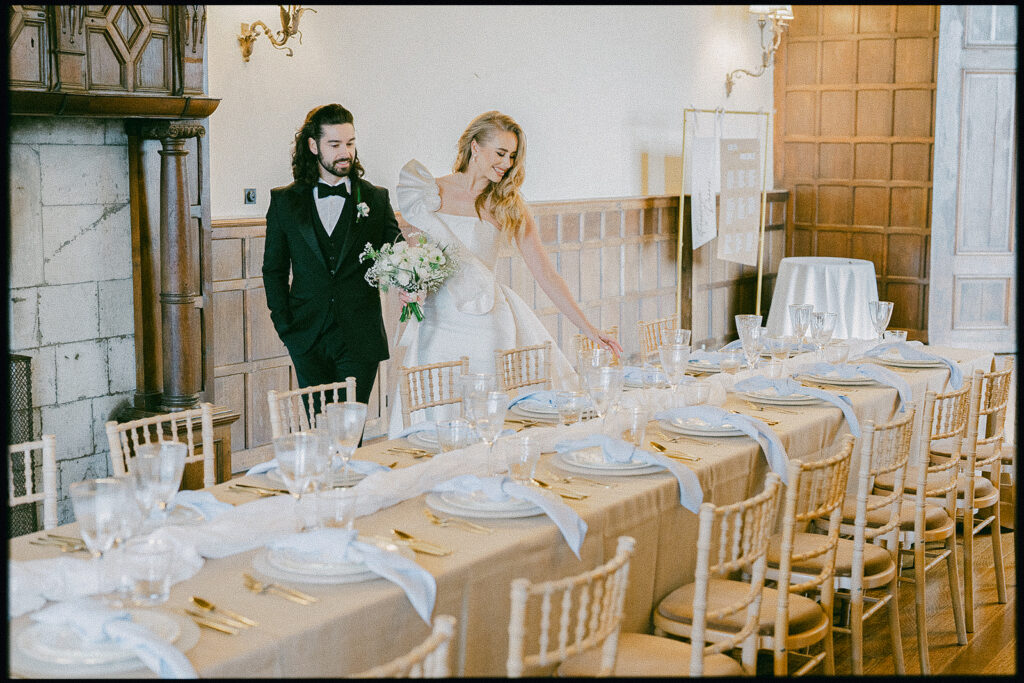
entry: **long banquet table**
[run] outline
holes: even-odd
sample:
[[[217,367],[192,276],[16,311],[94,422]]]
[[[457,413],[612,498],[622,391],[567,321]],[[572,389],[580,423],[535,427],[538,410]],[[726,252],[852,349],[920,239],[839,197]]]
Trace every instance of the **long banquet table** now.
[[[677,481],[665,471],[642,476],[589,478],[616,485],[611,489],[574,485],[587,499],[566,501],[589,526],[578,560],[548,517],[476,520],[494,528],[494,534],[480,534],[431,524],[423,513],[423,494],[356,520],[360,534],[388,536],[395,527],[454,550],[445,558],[418,554],[415,560],[435,577],[438,589],[433,615],[452,614],[458,618],[453,654],[453,675],[504,676],[507,650],[510,582],[519,576],[541,581],[583,571],[613,556],[618,535],[628,534],[637,540],[630,572],[623,631],[650,632],[652,607],[672,590],[693,578],[697,516],[680,506]],[[306,607],[272,595],[251,593],[243,587],[242,572],[252,573],[255,550],[208,560],[195,576],[173,586],[166,608],[180,613],[194,594],[255,619],[260,625],[231,636],[203,630],[198,644],[186,653],[201,677],[291,677],[336,676],[358,672],[407,652],[430,633],[400,588],[384,580],[331,585],[285,582],[321,599]],[[701,459],[689,465],[698,476],[706,500],[720,505],[738,501],[760,489],[768,466],[759,446],[749,438],[704,439],[711,446],[683,440],[669,446]],[[813,459],[837,446],[848,428],[840,410],[828,403],[801,408],[798,414],[768,411],[759,415],[779,421],[774,427],[790,458]],[[895,388],[873,385],[846,389],[859,421],[890,419],[899,404]],[[949,375],[947,368],[895,369],[909,384],[918,403],[926,390],[942,391]],[[404,467],[422,465],[422,461],[388,452],[394,441],[364,445],[354,457]],[[975,368],[989,370],[994,356],[988,352],[928,347],[959,362],[966,380]],[[24,560],[58,556],[60,550],[28,544],[42,532],[10,540],[10,560]],[[239,505],[254,498],[229,487],[245,479],[236,479],[208,489],[221,501]],[[731,394],[723,406],[752,414],[750,407]],[[538,471],[559,471],[544,454]],[[24,614],[8,622],[12,628],[31,619]],[[652,425],[648,437],[659,440],[659,430]],[[78,533],[75,524],[62,527],[66,533]]]

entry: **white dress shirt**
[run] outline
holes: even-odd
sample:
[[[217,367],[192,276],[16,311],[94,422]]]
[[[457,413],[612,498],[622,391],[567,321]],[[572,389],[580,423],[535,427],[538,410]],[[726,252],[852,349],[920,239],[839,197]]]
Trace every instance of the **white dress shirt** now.
[[[334,195],[321,198],[318,195],[318,191],[315,185],[313,189],[315,203],[320,220],[326,231],[329,236],[332,234],[345,205],[346,198]],[[351,193],[351,185],[349,177],[345,177],[339,182],[345,184],[347,190]],[[328,184],[321,178],[318,183]]]

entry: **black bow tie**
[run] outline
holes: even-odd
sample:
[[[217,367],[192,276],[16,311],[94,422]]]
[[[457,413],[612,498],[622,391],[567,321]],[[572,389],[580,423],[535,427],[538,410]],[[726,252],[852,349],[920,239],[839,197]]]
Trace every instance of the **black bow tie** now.
[[[342,182],[335,186],[327,185],[326,183],[318,182],[317,186],[317,194],[318,198],[322,198],[333,195],[347,198],[349,194],[346,183]]]

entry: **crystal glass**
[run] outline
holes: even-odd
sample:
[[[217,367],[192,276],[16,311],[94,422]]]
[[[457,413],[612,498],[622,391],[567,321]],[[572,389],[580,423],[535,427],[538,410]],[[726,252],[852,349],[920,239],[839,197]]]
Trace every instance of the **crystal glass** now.
[[[555,395],[556,410],[558,411],[559,419],[562,425],[569,425],[577,423],[581,420],[584,412],[590,403],[588,396],[584,391],[558,391]]]
[[[614,438],[620,439],[637,447],[642,447],[646,444],[645,439],[647,425],[650,420],[650,413],[645,406],[631,405],[616,405],[609,410],[603,429],[605,434]]]
[[[663,344],[676,344],[689,345],[691,340],[691,330],[680,328],[673,328],[663,332],[661,342]]]
[[[833,341],[825,347],[825,356],[828,363],[835,365],[842,365],[847,363],[849,358],[850,346],[847,342],[839,341]]]
[[[443,452],[448,452],[466,447],[475,442],[476,436],[469,421],[461,418],[438,422],[436,429],[439,446]]]
[[[125,544],[143,529],[148,511],[144,511],[136,493],[135,483],[131,475],[115,478],[123,482],[125,487],[124,495],[125,499],[113,545],[107,556],[112,563],[115,574],[118,578],[114,593],[108,598],[111,606],[119,608],[132,606],[132,581],[125,563]]]
[[[785,361],[788,359],[790,350],[790,342],[787,338],[781,337],[764,337],[762,344],[764,349],[768,351],[771,357],[771,362],[768,369],[768,377],[776,379],[783,377],[785,373]]]
[[[691,349],[688,344],[679,344],[671,343],[664,344],[658,349],[662,367],[667,375],[669,380],[673,385],[677,386],[683,381],[688,365]]]
[[[472,423],[473,418],[471,411],[471,400],[474,395],[486,394],[497,390],[497,380],[496,375],[485,373],[472,373],[463,375],[459,379],[460,394],[462,398],[464,416]]]
[[[320,437],[312,432],[293,432],[274,439],[274,449],[281,476],[289,491],[296,498],[296,506],[300,522],[300,530],[304,530],[308,525],[303,514],[303,496],[308,492],[317,490],[331,464],[320,447]]]
[[[94,560],[100,560],[112,547],[121,525],[121,516],[127,504],[127,488],[124,480],[115,478],[101,478],[72,483],[69,488],[69,493],[81,536]],[[106,585],[104,566],[101,562],[98,566],[97,577],[99,584],[96,590],[101,593]]]
[[[729,375],[733,375],[737,373],[742,365],[743,361],[743,355],[742,351],[736,350],[731,350],[722,352],[724,354],[719,363],[721,372]]]
[[[349,463],[361,440],[365,424],[367,405],[363,403],[346,401],[339,403],[331,403],[326,406],[327,428],[333,452],[342,460],[342,479],[347,476]]]
[[[753,369],[758,366],[760,351],[760,343],[762,315],[741,314],[735,316],[735,324],[749,368]]]
[[[882,335],[882,342],[906,342],[907,338],[907,330],[898,330],[894,329],[884,331]]]
[[[515,435],[503,440],[505,460],[509,476],[514,482],[525,485],[530,483],[535,471],[540,456],[541,444],[537,436],[525,435]]]
[[[179,442],[163,442],[136,446],[135,457],[129,459],[129,474],[134,483],[133,492],[139,504],[147,516],[154,518],[159,523],[167,521],[169,504],[180,487],[187,454],[187,445]]]
[[[711,385],[707,380],[695,380],[682,385],[683,396],[686,406],[694,406],[706,404],[710,397]]]
[[[496,474],[492,459],[494,443],[502,430],[510,399],[507,393],[494,391],[490,391],[485,394],[475,394],[469,399],[473,425],[481,440],[486,444],[488,449],[487,462],[488,477]]]
[[[824,360],[824,347],[830,340],[834,331],[837,321],[837,314],[833,312],[813,312],[810,331],[811,339],[816,347],[819,360]]]
[[[603,418],[610,407],[616,403],[622,391],[624,383],[624,371],[622,367],[605,367],[589,367],[584,374],[584,382],[591,400],[592,407],[599,418]]]
[[[357,502],[359,494],[355,488],[327,488],[316,493],[315,497],[319,524],[324,527],[335,528],[353,529]]]
[[[876,335],[876,341],[880,341],[884,332],[888,326],[893,310],[893,302],[885,301],[873,301],[868,303],[869,311],[869,316]]]
[[[810,325],[813,308],[813,304],[789,304],[788,311],[793,329],[798,342],[801,344],[806,337]]]
[[[125,558],[126,572],[132,583],[131,600],[135,605],[146,606],[160,605],[168,601],[170,595],[171,575],[175,558],[173,546],[165,540],[148,537],[129,540],[125,550]]]

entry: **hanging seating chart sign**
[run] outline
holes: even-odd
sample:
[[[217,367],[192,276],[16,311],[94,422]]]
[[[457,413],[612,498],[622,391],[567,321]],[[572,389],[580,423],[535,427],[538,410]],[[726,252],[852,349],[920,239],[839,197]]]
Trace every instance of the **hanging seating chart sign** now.
[[[716,255],[719,259],[751,266],[757,266],[762,186],[760,171],[761,167],[760,143],[756,138],[746,139],[722,139],[720,148],[721,182],[718,238]]]
[[[715,181],[719,179],[717,153],[718,141],[717,137],[700,137],[694,139],[691,153],[692,167],[691,209],[692,249],[697,249],[714,238],[717,233],[715,197],[717,189]]]

